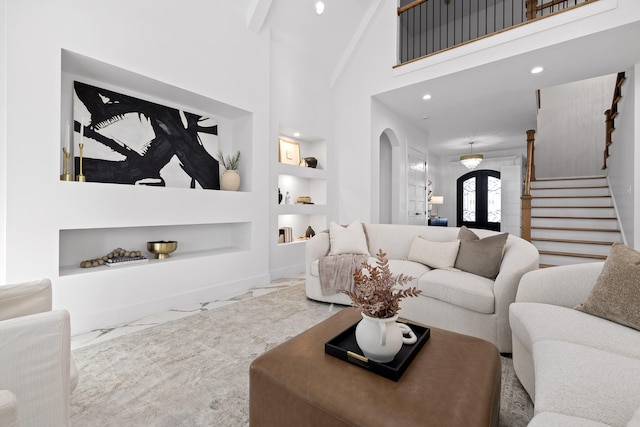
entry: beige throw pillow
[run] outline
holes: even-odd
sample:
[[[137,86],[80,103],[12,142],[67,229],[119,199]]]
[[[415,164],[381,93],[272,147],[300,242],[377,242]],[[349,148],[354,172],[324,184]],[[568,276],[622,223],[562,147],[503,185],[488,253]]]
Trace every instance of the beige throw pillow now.
[[[455,262],[455,268],[493,280],[497,277],[500,267],[506,243],[508,237],[508,233],[499,234],[481,239],[472,231],[463,225],[460,230],[458,236],[460,243],[460,247],[457,258]]]
[[[421,263],[432,268],[441,269],[449,269],[453,267],[458,251],[460,241],[456,240],[449,242],[442,242],[430,241],[421,236],[417,236],[413,241],[408,256],[408,260]]]
[[[329,228],[330,247],[330,251],[329,255],[352,254],[363,254],[369,256],[368,246],[365,232],[362,224],[358,221],[354,221],[346,227],[344,227],[332,221]]]
[[[590,294],[584,303],[576,307],[576,309],[635,329],[640,330],[640,253],[621,243],[614,243],[597,280]]]

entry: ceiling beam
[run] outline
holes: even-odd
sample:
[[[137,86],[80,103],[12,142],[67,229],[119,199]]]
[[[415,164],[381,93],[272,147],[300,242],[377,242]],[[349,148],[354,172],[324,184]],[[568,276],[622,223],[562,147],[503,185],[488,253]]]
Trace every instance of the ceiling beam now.
[[[380,0],[373,0],[370,5],[359,24],[353,36],[350,40],[345,50],[339,60],[332,74],[330,83],[332,87],[340,76],[348,61],[352,56],[364,34],[369,26],[371,21],[382,1]]]
[[[265,21],[271,6],[273,0],[253,0],[249,5],[247,9],[247,27],[252,31],[256,33],[260,32]]]

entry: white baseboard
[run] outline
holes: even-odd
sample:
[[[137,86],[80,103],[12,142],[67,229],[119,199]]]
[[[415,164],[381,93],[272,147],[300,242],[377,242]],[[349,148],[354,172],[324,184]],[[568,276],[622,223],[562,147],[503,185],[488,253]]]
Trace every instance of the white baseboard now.
[[[268,273],[256,276],[242,279],[237,281],[213,285],[209,287],[194,290],[157,299],[138,302],[133,304],[119,307],[105,311],[78,315],[71,312],[71,336],[95,330],[104,329],[132,322],[149,315],[204,302],[230,299],[253,288],[270,284],[270,278]]]
[[[305,273],[305,264],[298,264],[297,265],[289,266],[281,268],[271,270],[270,273],[271,280],[276,280],[276,279],[297,277],[298,276]]]

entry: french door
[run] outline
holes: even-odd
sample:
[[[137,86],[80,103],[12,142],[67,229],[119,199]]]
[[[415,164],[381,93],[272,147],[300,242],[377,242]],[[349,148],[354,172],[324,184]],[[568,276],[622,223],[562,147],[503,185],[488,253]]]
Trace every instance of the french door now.
[[[501,219],[501,187],[500,172],[489,170],[480,170],[470,172],[457,179],[457,224],[459,227],[464,225],[470,228],[476,228],[500,231]]]
[[[426,204],[427,200],[427,178],[426,155],[423,153],[409,146],[408,151],[408,166],[407,189],[407,199],[408,203],[407,210],[407,223],[417,225],[427,225],[427,218],[426,214],[427,208]]]

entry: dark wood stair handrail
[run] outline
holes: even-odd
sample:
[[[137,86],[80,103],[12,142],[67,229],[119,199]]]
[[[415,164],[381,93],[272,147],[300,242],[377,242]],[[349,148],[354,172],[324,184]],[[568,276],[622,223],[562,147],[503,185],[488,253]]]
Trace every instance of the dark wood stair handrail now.
[[[601,169],[603,170],[607,169],[607,160],[609,156],[609,148],[613,141],[612,138],[612,134],[615,129],[615,124],[614,120],[618,113],[618,104],[622,97],[622,85],[626,79],[625,72],[619,72],[617,75],[611,108],[605,111],[605,147],[603,155],[603,165]]]

